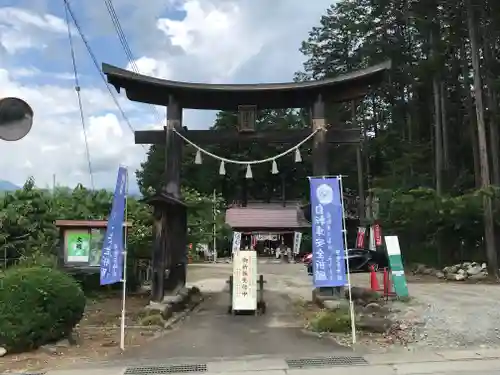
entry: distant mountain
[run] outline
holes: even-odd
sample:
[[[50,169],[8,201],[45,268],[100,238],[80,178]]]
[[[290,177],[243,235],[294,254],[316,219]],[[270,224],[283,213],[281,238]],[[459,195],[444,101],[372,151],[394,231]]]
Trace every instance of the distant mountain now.
[[[2,180],[0,180],[0,191],[14,191],[20,189],[22,188],[18,186],[17,186],[12,183],[8,181]]]

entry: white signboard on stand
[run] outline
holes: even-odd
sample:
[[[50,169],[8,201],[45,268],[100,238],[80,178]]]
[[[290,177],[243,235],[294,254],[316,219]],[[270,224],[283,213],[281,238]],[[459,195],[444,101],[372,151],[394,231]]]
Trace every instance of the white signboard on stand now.
[[[369,249],[373,251],[376,251],[375,233],[374,229],[374,225],[372,225],[371,227],[370,225],[369,238]]]
[[[300,253],[300,249],[302,237],[302,233],[300,232],[294,232],[294,237],[293,250],[293,254],[296,255]]]
[[[241,246],[241,239],[242,235],[241,232],[233,232],[232,252],[234,255],[234,253],[239,251]]]
[[[233,260],[233,279],[232,302],[232,309],[237,311],[246,310],[257,310],[257,257],[255,251],[238,251],[234,253]]]

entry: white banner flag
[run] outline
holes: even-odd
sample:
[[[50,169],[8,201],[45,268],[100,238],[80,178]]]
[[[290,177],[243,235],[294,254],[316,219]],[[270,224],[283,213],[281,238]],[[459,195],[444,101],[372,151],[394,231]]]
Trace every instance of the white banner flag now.
[[[232,251],[233,255],[234,253],[239,251],[241,246],[241,239],[242,235],[241,232],[233,232],[233,238]]]
[[[373,251],[377,250],[376,249],[375,238],[374,227],[373,224],[370,228],[369,237],[369,249]]]
[[[294,238],[293,249],[293,253],[296,255],[300,253],[300,248],[301,244],[302,234],[301,232],[294,232]]]

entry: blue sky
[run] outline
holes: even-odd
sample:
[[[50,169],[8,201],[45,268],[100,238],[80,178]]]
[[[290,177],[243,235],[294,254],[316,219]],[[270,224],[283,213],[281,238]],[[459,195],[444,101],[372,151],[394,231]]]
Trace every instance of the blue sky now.
[[[220,83],[250,83],[290,81],[295,71],[300,70],[303,59],[298,49],[312,27],[318,23],[331,1],[319,0],[308,2],[300,0],[151,0],[140,2],[133,0],[114,0],[113,3],[141,73],[181,81]],[[34,176],[39,186],[51,185],[54,174],[58,184],[74,186],[78,181],[88,186],[90,182],[86,159],[82,129],[74,87],[63,0],[0,0],[0,97],[17,96],[27,100],[36,112],[33,131],[24,139],[15,143],[0,142],[0,178],[20,185],[29,176]],[[83,106],[96,187],[112,187],[119,164],[126,164],[134,171],[144,159],[145,153],[142,147],[134,145],[133,135],[120,115],[98,74],[74,26],[72,31],[82,90]],[[99,63],[105,62],[127,68],[128,60],[119,42],[103,0],[70,1],[71,7]],[[129,102],[123,95],[116,94],[134,129],[145,129],[157,126],[151,106]],[[184,111],[184,124],[191,128],[206,129],[213,123],[215,112]]]

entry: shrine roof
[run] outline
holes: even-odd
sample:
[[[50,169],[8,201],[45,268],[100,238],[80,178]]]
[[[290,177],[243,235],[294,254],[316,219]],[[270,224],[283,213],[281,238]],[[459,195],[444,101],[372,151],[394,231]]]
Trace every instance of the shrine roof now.
[[[291,229],[291,230],[311,227],[305,219],[302,211],[299,206],[282,206],[270,204],[261,205],[252,205],[249,207],[232,207],[226,210],[226,224],[233,228],[242,229]]]
[[[391,61],[386,62],[360,70],[321,80],[282,83],[242,84],[215,84],[183,82],[161,79],[140,74],[104,63],[102,65],[102,71],[107,77],[108,82],[118,90],[125,89],[127,97],[133,101],[165,106],[167,105],[169,96],[173,95],[183,108],[214,110],[237,110],[239,105],[256,105],[258,109],[301,108],[311,105],[320,94],[327,100],[340,102],[353,100],[366,95],[371,87],[382,82],[385,72],[391,68]]]
[[[106,228],[108,224],[108,220],[56,220],[55,223],[56,227],[60,227],[71,228],[69,227],[81,228],[85,227],[92,228]],[[122,224],[125,226],[130,227],[132,224],[129,222]]]

